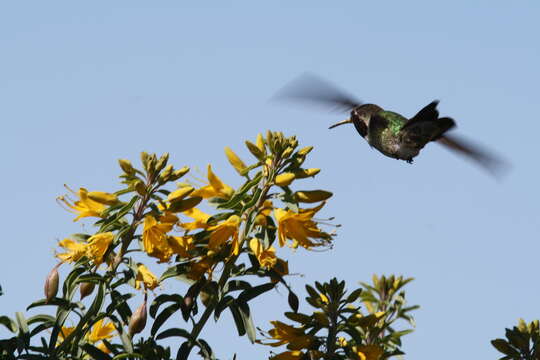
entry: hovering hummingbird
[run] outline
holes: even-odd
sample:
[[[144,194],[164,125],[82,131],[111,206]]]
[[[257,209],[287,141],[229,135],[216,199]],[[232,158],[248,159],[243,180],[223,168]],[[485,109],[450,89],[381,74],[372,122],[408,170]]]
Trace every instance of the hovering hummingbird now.
[[[447,135],[448,131],[456,126],[455,121],[449,117],[440,117],[437,109],[438,101],[433,101],[420,110],[416,115],[409,119],[398,113],[386,110],[375,104],[363,103],[328,83],[312,75],[304,75],[288,85],[278,93],[277,98],[307,101],[329,105],[338,110],[350,111],[350,117],[329,127],[331,129],[341,125],[352,123],[360,135],[367,141],[369,145],[388,157],[412,163],[414,159],[428,142],[437,142],[448,148],[469,158],[493,174],[496,174],[502,165],[501,161],[467,142],[454,136]]]

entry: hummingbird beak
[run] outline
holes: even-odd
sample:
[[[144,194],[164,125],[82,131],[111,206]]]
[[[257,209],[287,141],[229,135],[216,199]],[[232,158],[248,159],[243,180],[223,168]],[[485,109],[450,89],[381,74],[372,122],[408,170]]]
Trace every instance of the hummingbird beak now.
[[[328,128],[331,129],[338,126],[345,124],[352,123],[352,121],[349,117],[349,119],[344,120],[333,125]]]

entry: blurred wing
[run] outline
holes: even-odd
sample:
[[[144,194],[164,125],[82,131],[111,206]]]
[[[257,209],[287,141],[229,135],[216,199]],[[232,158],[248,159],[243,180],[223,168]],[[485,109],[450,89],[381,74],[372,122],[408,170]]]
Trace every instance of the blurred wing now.
[[[272,99],[281,100],[299,101],[323,105],[339,111],[348,111],[362,104],[360,101],[329,83],[311,74],[303,74],[298,78],[289,83],[276,94]]]
[[[445,135],[441,137],[436,141],[451,150],[467,157],[482,167],[494,176],[499,177],[504,171],[508,169],[508,164],[502,160],[494,156],[463,139],[460,139],[454,136]]]

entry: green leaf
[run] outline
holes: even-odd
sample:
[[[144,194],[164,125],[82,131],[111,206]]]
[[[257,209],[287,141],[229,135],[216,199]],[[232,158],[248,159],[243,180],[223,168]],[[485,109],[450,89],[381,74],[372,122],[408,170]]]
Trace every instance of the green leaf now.
[[[180,309],[182,303],[173,303],[167,307],[156,317],[151,329],[151,335],[154,336],[163,324],[169,317]]]
[[[241,187],[232,195],[231,199],[224,203],[221,204],[216,208],[221,209],[232,209],[236,207],[244,198],[246,193],[255,186],[259,184],[260,180],[262,177],[262,172],[260,172],[250,181],[248,181]]]
[[[7,316],[0,316],[0,324],[4,325],[7,329],[13,333],[15,333],[18,331],[18,327],[16,322]]]
[[[250,283],[246,281],[240,280],[230,280],[223,288],[223,294],[226,294],[230,292],[249,289],[252,287]]]
[[[289,305],[294,312],[297,312],[299,307],[299,300],[297,296],[291,291],[289,291],[288,297],[288,301]]]
[[[306,314],[294,312],[285,312],[284,315],[291,320],[305,325],[310,323],[312,319],[311,320],[311,316],[306,315]]]
[[[185,338],[189,340],[192,340],[193,338],[189,332],[187,330],[179,328],[171,328],[162,332],[156,336],[156,340],[158,340],[170,337],[181,337]]]
[[[144,359],[144,357],[142,354],[130,352],[131,353],[126,353],[117,355],[111,360],[117,360],[133,358],[139,358]]]
[[[352,303],[354,302],[360,297],[363,290],[362,288],[359,288],[350,293],[346,299],[347,304],[348,303]]]
[[[180,264],[168,268],[161,276],[159,280],[159,282],[161,282],[169,278],[174,277],[175,277],[189,284],[191,284],[195,282],[195,281],[184,276],[181,276],[187,273],[187,269],[188,265],[186,264]]]
[[[233,303],[235,299],[232,296],[228,295],[224,297],[223,297],[216,307],[214,313],[214,318],[216,322],[219,318],[223,310],[224,310],[228,307]]]
[[[53,298],[48,302],[44,299],[39,300],[29,305],[26,309],[26,311],[35,307],[44,306],[55,306],[65,310],[72,310],[77,308],[81,309],[82,308],[82,304],[78,303],[74,303],[64,299],[60,298]]]
[[[82,344],[82,349],[94,359],[97,360],[111,360],[112,358],[106,353],[99,349],[93,345],[89,344],[84,344],[83,346]]]
[[[503,339],[496,339],[491,341],[491,344],[500,352],[506,355],[508,355],[512,357],[518,357],[520,356],[519,352],[512,347]]]
[[[233,302],[233,303],[229,305],[229,308],[233,317],[238,333],[239,336],[242,336],[246,334],[246,331],[241,313],[237,304]]]
[[[256,329],[252,319],[250,310],[249,306],[246,302],[242,302],[238,301],[238,308],[244,324],[244,328],[246,329],[246,332],[251,343],[254,343],[256,339]]]
[[[17,312],[15,313],[16,317],[16,320],[18,325],[19,331],[20,332],[24,334],[28,334],[29,332],[27,321],[24,316],[22,312]]]
[[[37,322],[42,322],[53,321],[53,323],[56,319],[52,316],[44,314],[38,314],[27,319],[27,324],[30,325]]]
[[[157,311],[161,305],[167,302],[183,303],[183,298],[181,295],[177,294],[162,294],[155,298],[151,304],[149,308],[149,313],[152,318],[155,318]]]
[[[121,334],[120,332],[120,338],[125,351],[129,354],[133,353],[133,347],[131,339],[129,336],[130,335],[126,332],[122,332]],[[117,358],[116,356],[115,359]]]
[[[259,285],[245,290],[239,295],[238,300],[240,302],[244,302],[246,303],[256,297],[274,288],[276,284],[274,283],[264,283],[266,284]]]

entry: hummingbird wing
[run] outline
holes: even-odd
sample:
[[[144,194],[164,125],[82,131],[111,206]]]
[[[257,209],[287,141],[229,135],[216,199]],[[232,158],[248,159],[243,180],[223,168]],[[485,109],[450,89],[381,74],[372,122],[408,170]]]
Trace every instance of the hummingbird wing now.
[[[388,120],[382,116],[378,114],[373,114],[370,118],[368,127],[367,131],[368,139],[369,144],[377,148],[380,147],[381,134],[384,130],[388,128],[389,124]]]
[[[348,111],[362,104],[362,102],[331,84],[312,74],[306,73],[284,86],[273,98],[279,100],[291,100],[307,102],[329,106],[338,111]]]
[[[409,119],[405,125],[400,129],[403,130],[416,124],[420,122],[436,121],[439,117],[439,113],[436,108],[439,102],[438,100],[435,100],[420,110],[416,115]]]
[[[467,157],[496,177],[500,176],[504,170],[508,169],[508,164],[499,158],[490,154],[486,151],[481,149],[477,146],[461,138],[455,136],[443,135],[436,141],[450,150]]]

